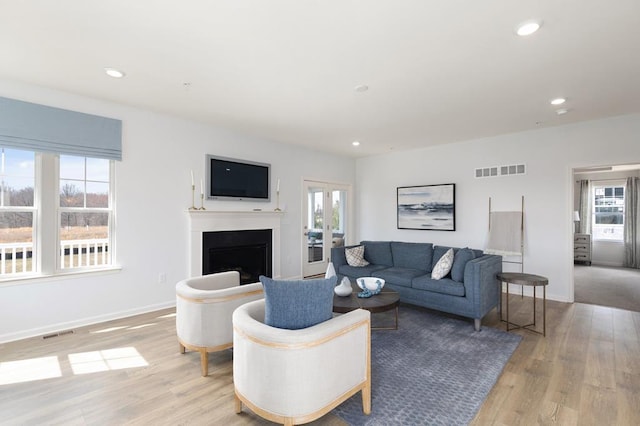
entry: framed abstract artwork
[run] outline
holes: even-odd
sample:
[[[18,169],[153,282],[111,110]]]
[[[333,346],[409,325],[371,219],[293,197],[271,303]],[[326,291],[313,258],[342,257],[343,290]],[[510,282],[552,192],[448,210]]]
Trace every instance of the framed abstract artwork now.
[[[455,184],[441,184],[439,185],[429,185],[402,187],[397,187],[397,229],[433,230],[455,231]]]

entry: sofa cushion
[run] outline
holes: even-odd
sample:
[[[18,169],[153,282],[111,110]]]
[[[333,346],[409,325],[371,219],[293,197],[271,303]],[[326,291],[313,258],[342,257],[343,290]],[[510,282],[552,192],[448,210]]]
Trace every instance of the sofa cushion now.
[[[442,256],[452,247],[442,246],[434,246],[433,252],[432,263],[432,269],[433,269]],[[457,250],[457,248],[454,248],[454,255]]]
[[[474,251],[468,248],[464,248],[458,250],[455,254],[453,264],[451,271],[451,277],[454,281],[463,282],[464,274],[464,270],[467,262],[475,258],[476,256]]]
[[[463,284],[447,278],[436,280],[430,278],[428,274],[413,279],[412,283],[412,287],[416,289],[461,297],[465,295],[465,288]]]
[[[336,276],[326,279],[300,280],[276,280],[260,275],[259,280],[263,285],[265,296],[265,324],[273,327],[292,330],[306,328],[328,320],[332,318],[334,288],[335,288],[337,280]]]
[[[454,251],[451,247],[439,260],[434,267],[431,274],[431,278],[437,280],[441,279],[448,275],[451,270],[453,264],[454,258]]]
[[[362,267],[355,267],[348,265],[340,265],[337,270],[338,274],[355,278],[365,277],[369,276],[373,276],[373,272],[387,268],[386,266],[369,264],[369,265]]]
[[[364,250],[365,250],[364,246],[360,245],[360,246],[353,247],[345,249],[345,254],[347,263],[351,266],[357,267],[361,267],[369,265],[369,262],[364,259]]]
[[[393,261],[391,250],[391,243],[388,241],[363,241],[361,242],[365,247],[365,251],[364,256],[366,260],[370,263],[378,265],[390,266],[394,266]]]
[[[429,273],[432,268],[433,246],[431,243],[418,243],[396,242],[391,242],[391,249],[393,261],[393,266],[402,268],[419,269]]]
[[[388,283],[406,287],[411,287],[413,278],[426,274],[424,270],[409,268],[391,267],[372,272],[372,276],[379,278],[383,278]]]

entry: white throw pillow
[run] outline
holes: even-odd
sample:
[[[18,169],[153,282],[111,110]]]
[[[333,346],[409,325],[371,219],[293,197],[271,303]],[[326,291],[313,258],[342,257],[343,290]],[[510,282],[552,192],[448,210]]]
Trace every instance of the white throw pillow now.
[[[452,267],[454,258],[454,254],[453,249],[449,249],[438,261],[432,270],[431,279],[439,280],[446,276],[450,271]]]
[[[369,262],[364,259],[364,246],[360,245],[355,247],[345,249],[345,253],[347,262],[350,266],[361,267],[369,265]]]

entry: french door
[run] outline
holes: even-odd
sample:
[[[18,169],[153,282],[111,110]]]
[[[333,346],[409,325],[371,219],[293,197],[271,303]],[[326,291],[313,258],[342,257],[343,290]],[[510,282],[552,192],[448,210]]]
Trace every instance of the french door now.
[[[329,262],[331,248],[345,245],[348,233],[348,211],[350,207],[349,192],[350,186],[341,184],[305,180],[303,186],[303,221],[302,244],[303,276],[307,277],[320,274],[324,274]]]

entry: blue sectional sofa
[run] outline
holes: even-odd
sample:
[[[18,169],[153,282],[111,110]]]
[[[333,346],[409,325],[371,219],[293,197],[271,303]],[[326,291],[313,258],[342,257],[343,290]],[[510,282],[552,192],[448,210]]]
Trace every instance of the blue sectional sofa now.
[[[400,301],[474,319],[475,330],[480,331],[482,318],[495,307],[499,307],[500,301],[501,285],[495,275],[502,271],[502,257],[497,255],[487,255],[479,250],[453,248],[455,255],[450,274],[439,280],[431,279],[431,270],[450,247],[436,246],[430,243],[416,243],[388,241],[364,241],[359,244],[364,246],[364,259],[370,263],[366,266],[358,267],[348,265],[344,250],[354,246],[331,248],[331,258],[340,282],[343,276],[349,277],[352,281],[360,277],[371,276],[385,279],[385,285],[399,293]]]

